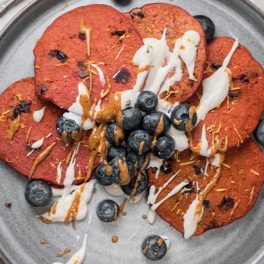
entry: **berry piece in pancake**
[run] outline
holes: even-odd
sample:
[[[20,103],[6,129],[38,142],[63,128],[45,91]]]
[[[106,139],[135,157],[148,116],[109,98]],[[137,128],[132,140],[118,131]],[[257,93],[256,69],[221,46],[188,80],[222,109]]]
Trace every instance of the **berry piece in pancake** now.
[[[61,108],[68,109],[75,101],[78,94],[78,83],[83,82],[91,91],[91,96],[94,101],[100,99],[101,91],[109,89],[113,92],[125,90],[131,88],[135,85],[136,78],[138,71],[138,67],[132,63],[132,59],[137,50],[143,45],[142,40],[139,34],[130,21],[121,13],[109,6],[103,5],[90,5],[75,9],[57,18],[46,30],[38,42],[34,50],[35,60],[36,89],[37,93],[41,98],[51,101]]]
[[[88,136],[84,135],[80,142],[79,151],[71,145],[67,146],[59,137],[56,130],[56,124],[57,120],[62,114],[61,110],[50,103],[42,102],[35,94],[35,82],[34,78],[27,78],[14,83],[3,92],[0,96],[0,158],[23,175],[29,178],[45,180],[54,185],[63,186],[66,172],[69,167],[74,169],[74,183],[82,182],[86,176],[89,152],[86,145]],[[74,165],[74,157],[71,162],[71,159],[74,149],[76,154],[76,160]]]
[[[200,37],[199,43],[195,49],[197,49],[194,72],[194,78],[190,78],[186,66],[182,62],[183,76],[178,82],[172,81],[173,85],[166,86],[167,94],[164,95],[173,103],[178,102],[183,102],[192,95],[199,86],[202,79],[204,66],[206,59],[205,47],[206,43],[203,29],[197,20],[195,19],[184,10],[174,5],[160,3],[150,4],[134,9],[125,15],[129,18],[140,33],[143,39],[152,38],[161,39],[165,29],[166,29],[166,38],[168,46],[172,53],[177,39],[181,38],[187,31],[196,31]],[[167,80],[174,75],[174,70],[169,72]],[[180,47],[180,52],[187,48],[183,43]],[[193,42],[192,38],[187,38],[187,41]],[[190,53],[184,55],[190,59]]]
[[[264,181],[264,156],[257,145],[250,139],[240,146],[226,153],[226,157],[221,169],[209,166],[207,170],[208,176],[205,176],[206,158],[200,156],[194,157],[190,151],[185,151],[179,154],[177,160],[171,160],[172,172],[169,174],[160,173],[158,179],[155,179],[155,172],[151,169],[148,171],[150,184],[158,188],[162,186],[178,171],[177,175],[160,194],[157,199],[155,204],[167,196],[170,191],[176,186],[182,182],[188,180],[188,184],[184,187],[175,195],[168,199],[159,206],[156,211],[159,216],[185,235],[188,238],[193,235],[189,228],[184,230],[184,218],[186,218],[186,226],[192,222],[192,216],[194,211],[190,212],[188,218],[186,215],[187,210],[194,204],[196,199],[200,202],[198,207],[202,213],[196,229],[190,224],[195,236],[202,235],[206,230],[224,226],[244,216],[248,213],[255,203]]]
[[[219,107],[214,109],[207,113],[204,120],[200,121],[196,128],[192,131],[193,141],[193,145],[197,146],[201,141],[203,129],[205,130],[209,147],[217,146],[217,143],[226,142],[228,149],[240,145],[256,127],[263,111],[263,100],[264,74],[262,66],[254,59],[246,47],[239,45],[235,51],[227,67],[231,78],[229,90],[227,98],[222,103]],[[208,46],[207,50],[208,56],[208,65],[205,71],[205,78],[209,77],[218,69],[222,66],[224,60],[234,44],[234,40],[226,37],[217,37]],[[196,93],[191,99],[191,104],[198,106],[198,115],[202,105],[199,106],[199,100]],[[197,92],[200,96],[204,93],[202,88]]]

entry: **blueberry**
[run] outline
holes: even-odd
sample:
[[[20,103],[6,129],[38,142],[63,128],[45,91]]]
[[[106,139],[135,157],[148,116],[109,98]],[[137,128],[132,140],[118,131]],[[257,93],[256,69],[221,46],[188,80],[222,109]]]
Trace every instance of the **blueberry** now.
[[[93,175],[93,177],[97,180],[100,185],[107,186],[111,185],[113,183],[112,180],[112,174],[113,170],[111,166],[110,166],[106,164],[102,163],[94,170]]]
[[[35,207],[43,207],[49,204],[51,200],[52,196],[52,191],[50,186],[48,183],[41,180],[33,180],[29,182],[28,183],[25,190],[25,198],[29,204]]]
[[[144,164],[146,159],[146,155],[145,154],[139,155],[129,148],[127,151],[128,154],[127,155],[126,160],[134,165],[136,169],[140,169],[143,165]]]
[[[138,108],[134,107],[130,107],[132,108],[128,108],[124,110],[123,111],[123,129],[131,131],[135,130],[139,128],[143,117],[141,112]]]
[[[107,151],[107,158],[109,162],[113,159],[115,158],[124,159],[126,156],[126,149],[122,147],[118,147],[110,146]]]
[[[146,131],[142,130],[137,130],[131,133],[130,134],[128,138],[128,144],[131,149],[136,152],[140,155],[150,151],[151,147],[151,137]]]
[[[66,143],[70,143],[74,141],[79,141],[80,137],[81,130],[80,127],[74,120],[61,116],[57,121],[56,127],[57,131],[57,133],[61,136],[62,140]]]
[[[215,25],[213,21],[208,17],[203,15],[198,15],[193,17],[197,20],[198,20],[202,27],[205,33],[205,37],[207,42],[211,42],[214,37],[215,31]]]
[[[167,246],[164,239],[161,237],[157,235],[148,235],[150,236],[146,237],[142,244],[142,253],[150,260],[154,261],[159,260],[164,257],[167,251]]]
[[[161,159],[168,159],[173,153],[175,149],[175,143],[173,138],[169,136],[163,136],[159,138],[158,139],[155,146],[153,151],[155,156],[156,156]]]
[[[139,183],[137,185],[137,189],[135,185],[136,185],[137,180],[137,176],[133,177],[134,178],[130,180],[132,181],[127,185],[121,186],[122,189],[125,194],[130,195],[134,192],[133,195],[136,195],[141,193],[145,190],[147,189],[148,184],[148,180],[147,176],[145,172],[142,172],[141,175],[141,179]],[[135,188],[136,188],[136,190],[134,190]]]
[[[256,130],[255,131],[255,137],[257,141],[260,145],[264,146],[264,120],[261,120]]]
[[[148,91],[144,91],[142,92],[141,92],[137,99],[137,107],[142,111],[148,113],[155,110],[156,107],[158,102],[158,98],[156,94],[154,92]]]
[[[116,132],[118,127],[116,123],[114,122],[112,123],[108,123],[106,130],[106,138],[109,143],[113,145],[117,144],[116,143],[115,138],[116,138],[115,135]]]
[[[116,158],[115,158],[108,164],[112,167],[113,171],[112,177],[112,181],[117,184],[124,185],[128,184],[134,176],[135,174],[135,170],[133,164],[122,159]]]
[[[142,125],[143,129],[147,131],[149,134],[154,135],[154,134],[159,135],[166,133],[169,129],[171,125],[171,123],[169,118],[166,114],[157,111],[146,115],[143,119]],[[163,122],[162,120],[163,118]]]
[[[111,222],[116,221],[120,211],[119,206],[115,201],[108,199],[101,201],[98,205],[96,211],[96,213],[99,219],[104,222]]]
[[[187,125],[190,121],[190,106],[187,104],[178,104],[173,110],[171,114],[171,122],[174,128],[181,131],[185,131],[187,127]],[[195,125],[197,121],[197,115],[195,112],[194,114],[191,121],[192,126],[196,126]]]

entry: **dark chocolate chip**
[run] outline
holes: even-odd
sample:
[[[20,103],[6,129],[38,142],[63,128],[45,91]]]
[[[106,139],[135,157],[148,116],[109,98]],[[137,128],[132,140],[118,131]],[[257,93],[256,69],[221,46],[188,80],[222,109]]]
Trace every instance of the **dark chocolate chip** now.
[[[79,73],[79,77],[82,79],[87,78],[89,76],[86,70],[81,70]]]
[[[196,165],[193,165],[194,170],[196,175],[199,175],[203,173],[203,168],[200,167]]]
[[[78,36],[81,41],[87,40],[86,39],[86,35],[85,34],[80,32]]]
[[[24,100],[23,101],[16,105],[16,106],[13,111],[13,115],[15,119],[17,116],[23,114],[21,113],[26,113],[30,112],[30,108],[32,103],[33,102]]]
[[[118,83],[128,83],[131,76],[130,71],[129,73],[128,69],[123,67],[124,68],[122,68],[119,70],[117,72],[114,77],[114,80]]]
[[[55,49],[56,50],[52,50],[49,52],[49,56],[57,58],[59,60],[64,63],[68,58],[68,56],[63,52],[59,50]]]
[[[228,97],[229,95],[230,99],[235,100],[241,95],[241,90],[231,90],[228,92]]]
[[[223,198],[220,203],[219,206],[219,208],[224,210],[228,210],[233,208],[235,202],[233,201],[235,200],[229,197],[225,198],[227,197],[223,197]]]
[[[4,204],[6,208],[11,208],[12,207],[12,203],[11,202],[7,202]]]
[[[203,205],[205,209],[211,208],[210,207],[210,201],[208,200],[203,200]]]
[[[120,37],[124,35],[126,32],[125,30],[115,30],[111,32],[111,35],[115,36],[115,35]]]
[[[221,66],[222,68],[222,64],[215,63],[217,64],[212,64],[211,67],[216,70],[218,70]]]
[[[145,15],[141,12],[132,12],[131,17],[133,20],[135,16],[141,18],[141,19],[145,18]]]
[[[247,75],[243,74],[239,77],[239,80],[244,83],[249,83],[249,79]]]

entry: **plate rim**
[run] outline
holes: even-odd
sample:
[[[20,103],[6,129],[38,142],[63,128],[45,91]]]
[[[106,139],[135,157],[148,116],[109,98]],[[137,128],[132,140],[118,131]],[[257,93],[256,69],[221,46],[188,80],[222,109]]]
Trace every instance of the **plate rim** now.
[[[5,37],[12,29],[19,21],[26,13],[31,11],[31,9],[45,1],[46,0],[31,0],[31,1],[22,8],[21,8],[19,12],[16,13],[0,31],[0,41],[4,39]],[[264,259],[264,245],[258,250],[257,250],[253,256],[251,256],[247,263],[254,264],[259,264],[261,260],[262,262]],[[250,0],[241,0],[241,3],[243,3],[247,5],[251,10],[255,12],[259,15],[264,19],[264,10],[263,10]],[[0,264],[3,262],[3,264],[12,264],[8,257],[11,255],[6,252],[5,251],[0,242]]]

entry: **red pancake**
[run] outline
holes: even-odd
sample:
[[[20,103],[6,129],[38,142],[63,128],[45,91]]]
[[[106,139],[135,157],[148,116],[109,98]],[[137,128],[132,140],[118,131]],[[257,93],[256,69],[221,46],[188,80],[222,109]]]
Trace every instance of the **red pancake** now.
[[[91,95],[94,100],[100,99],[101,90],[121,91],[129,89],[134,86],[138,71],[138,67],[132,63],[133,56],[142,45],[142,40],[139,34],[130,21],[121,13],[109,6],[103,5],[90,5],[75,9],[57,18],[46,30],[38,42],[34,50],[35,60],[36,89],[37,93],[41,98],[51,101],[61,108],[68,109],[75,101],[78,94],[77,86],[79,82],[84,82],[86,86],[91,88]],[[88,35],[84,34],[85,30],[87,31],[91,30],[90,37],[90,54],[88,57]],[[91,64],[95,64],[102,70],[104,77],[100,79],[98,70]]]
[[[174,84],[170,89],[171,91],[175,91],[170,97],[170,102],[182,102],[189,98],[196,91],[199,86],[203,76],[204,65],[206,60],[206,53],[205,48],[206,44],[205,39],[204,32],[199,22],[184,10],[174,5],[162,3],[157,3],[153,4],[149,4],[142,6],[144,7],[134,9],[125,15],[130,19],[141,35],[143,39],[146,38],[161,38],[164,28],[167,28],[167,40],[170,50],[172,51],[174,47],[176,39],[182,37],[185,32],[193,29],[199,33],[201,39],[199,46],[198,44],[196,63],[194,74],[196,78],[196,81],[189,80],[189,76],[186,67],[183,65],[183,77],[181,81]]]
[[[239,45],[232,58],[228,66],[232,73],[233,80],[233,84],[230,89],[228,98],[222,103],[220,107],[209,112],[203,122],[202,120],[192,132],[194,145],[198,144],[201,138],[203,125],[205,124],[207,131],[206,135],[210,147],[213,145],[213,135],[217,135],[220,142],[223,141],[226,136],[228,140],[228,147],[231,148],[240,145],[250,134],[257,126],[263,110],[264,94],[264,74],[262,66],[254,59],[246,47]],[[205,78],[209,76],[220,66],[231,49],[234,42],[233,39],[225,37],[217,37],[208,46],[208,64],[205,74]],[[199,100],[195,94],[191,100],[191,104],[195,105],[199,105]],[[197,93],[202,94],[202,89]]]
[[[195,235],[197,236],[202,234],[207,230],[227,225],[244,216],[248,213],[255,203],[264,181],[264,156],[257,145],[251,140],[247,140],[242,146],[231,151],[226,154],[225,162],[222,167],[221,176],[203,201],[204,212],[200,222],[199,221]],[[172,160],[172,173],[166,175],[161,173],[156,181],[154,169],[149,170],[150,185],[161,186],[170,179],[171,175],[180,170],[177,176],[161,193],[158,197],[157,202],[163,198],[178,184],[184,180],[188,179],[191,183],[186,187],[191,188],[184,193],[179,193],[175,195],[162,204],[157,210],[157,214],[179,231],[183,233],[183,216],[197,195],[202,192],[216,174],[216,168],[209,166],[207,172],[209,176],[205,176],[201,170],[204,170],[206,161],[204,157],[198,157],[191,159],[192,155],[190,150],[180,153],[178,160]]]
[[[66,146],[57,135],[56,128],[56,124],[58,117],[62,115],[62,111],[53,105],[40,101],[35,94],[35,85],[34,78],[27,78],[13,84],[0,95],[0,119],[1,123],[0,130],[0,158],[26,177],[30,177],[32,166],[39,156],[42,153],[50,147],[51,148],[47,155],[37,166],[32,174],[31,178],[36,179],[41,179],[49,182],[54,185],[63,186],[65,175],[69,162],[64,161],[68,158],[69,161],[72,146]],[[75,170],[75,183],[79,183],[83,181],[86,175],[87,170],[88,158],[89,153],[86,144],[88,136],[84,135],[81,141],[79,151],[76,157]],[[45,106],[44,116],[41,122],[36,123],[33,118],[33,112],[41,109]],[[44,138],[43,145],[36,149],[28,158],[27,155],[31,150],[31,145],[39,139]],[[58,182],[57,167],[61,161],[62,169],[62,177]],[[24,112],[20,112],[19,109],[24,109]],[[21,104],[23,102],[23,108]],[[11,125],[12,129],[10,130]]]

